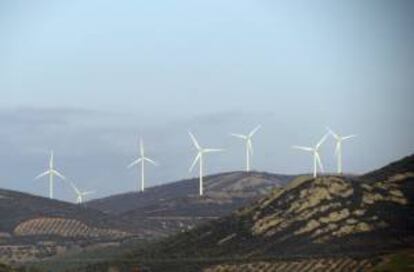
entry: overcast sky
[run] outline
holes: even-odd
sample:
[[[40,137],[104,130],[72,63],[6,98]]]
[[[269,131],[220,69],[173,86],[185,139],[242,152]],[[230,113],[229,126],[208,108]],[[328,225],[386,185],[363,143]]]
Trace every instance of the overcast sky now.
[[[136,156],[138,135],[144,138],[149,156],[161,164],[157,167],[148,166],[148,186],[190,177],[188,168],[195,153],[187,133],[190,128],[205,147],[226,147],[226,153],[208,155],[206,173],[213,173],[241,169],[244,164],[243,142],[228,137],[229,132],[245,133],[260,123],[263,127],[254,139],[255,151],[252,165],[257,170],[281,173],[304,173],[312,170],[311,155],[290,148],[293,144],[314,145],[329,126],[343,134],[357,133],[358,137],[344,145],[344,167],[346,172],[363,173],[414,152],[414,30],[414,1],[359,0],[339,1],[247,1],[241,0],[177,1],[34,1],[4,0],[0,4],[0,187],[47,195],[47,181],[32,181],[47,165],[49,149],[55,149],[56,167],[82,188],[97,190],[96,197],[137,189],[137,170],[127,170],[126,166]],[[323,147],[322,155],[328,171],[335,171],[334,143],[331,138]],[[56,196],[62,199],[74,200],[68,185],[57,183]]]

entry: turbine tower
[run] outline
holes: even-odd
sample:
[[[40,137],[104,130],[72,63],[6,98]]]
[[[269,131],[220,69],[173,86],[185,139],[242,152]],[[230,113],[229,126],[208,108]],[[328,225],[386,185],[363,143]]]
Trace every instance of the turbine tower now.
[[[246,172],[249,172],[250,170],[250,164],[251,156],[253,155],[253,151],[252,138],[255,134],[261,127],[261,125],[258,125],[257,127],[252,130],[249,134],[245,135],[241,134],[231,133],[231,136],[242,139],[243,140],[246,142]]]
[[[63,180],[67,179],[66,178],[56,170],[54,168],[54,154],[53,149],[50,154],[49,165],[49,169],[35,177],[35,180],[39,179],[47,175],[49,175],[49,196],[52,200],[53,199],[54,181],[54,176],[56,176],[62,179]]]
[[[154,165],[154,166],[158,165],[156,162],[149,158],[145,156],[145,153],[144,146],[142,138],[141,138],[139,142],[140,144],[140,157],[134,161],[130,164],[129,164],[127,168],[130,168],[136,165],[139,166],[137,165],[141,164],[141,192],[144,192],[145,188],[145,161],[146,161]]]
[[[201,147],[193,134],[189,131],[190,139],[191,137],[192,141],[198,152],[189,170],[189,172],[191,172],[198,161],[199,163],[199,195],[202,196],[203,194],[203,155],[207,153],[215,152],[219,152],[223,151],[223,149],[203,148]]]
[[[316,178],[317,176],[317,167],[319,166],[320,171],[322,172],[324,171],[322,163],[319,152],[319,149],[326,139],[328,135],[329,134],[325,134],[320,140],[314,147],[294,146],[293,147],[293,148],[305,151],[310,152],[313,154],[313,177]]]
[[[83,202],[84,197],[88,195],[96,193],[93,191],[86,191],[84,192],[79,190],[74,183],[70,182],[71,187],[72,187],[75,192],[77,196],[76,203],[80,204],[84,203]]]
[[[327,128],[330,134],[334,137],[336,141],[335,154],[337,157],[337,172],[338,174],[342,174],[342,145],[343,141],[356,137],[358,135],[355,135],[341,136],[329,128]]]

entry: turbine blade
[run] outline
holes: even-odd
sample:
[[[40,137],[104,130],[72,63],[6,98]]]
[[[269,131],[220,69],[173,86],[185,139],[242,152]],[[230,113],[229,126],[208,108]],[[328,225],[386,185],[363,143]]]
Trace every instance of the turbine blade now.
[[[141,157],[144,157],[145,152],[144,151],[144,145],[143,140],[141,137],[139,142],[140,148],[140,153]]]
[[[147,157],[142,158],[155,166],[159,165],[158,164],[158,163]]]
[[[310,147],[298,146],[292,146],[292,148],[305,151],[312,152],[314,151],[314,149]]]
[[[190,130],[189,132],[188,132],[192,140],[195,147],[199,150],[201,149],[201,147],[195,137]]]
[[[50,155],[49,164],[49,168],[53,168],[54,160],[54,152],[55,151],[51,150]]]
[[[56,170],[52,170],[53,174],[57,176],[63,180],[66,180],[66,177],[65,177],[60,173]]]
[[[255,135],[257,131],[261,128],[261,125],[258,125],[257,127],[252,130],[249,134],[249,137],[251,137]]]
[[[247,138],[247,136],[245,135],[233,133],[229,134],[234,137],[235,137],[246,140]]]
[[[48,170],[40,174],[34,178],[35,180],[40,179],[40,178],[45,176],[49,174],[50,174],[50,170]]]
[[[95,193],[97,192],[93,191],[87,191],[82,193],[84,195],[96,194]]]
[[[317,161],[321,172],[324,172],[323,164],[322,163],[319,153],[315,152],[316,159]]]
[[[73,189],[77,195],[80,195],[81,193],[74,183],[72,182],[70,182],[70,184]]]
[[[338,134],[336,134],[333,130],[328,127],[326,127],[328,131],[334,138],[338,140],[340,138]]]
[[[348,136],[342,137],[342,140],[346,140],[357,137],[357,135],[353,134],[354,135],[350,135]]]
[[[328,135],[328,133],[326,133],[317,144],[315,147],[316,150],[318,150],[322,144],[323,144],[326,139]]]
[[[138,164],[142,161],[142,158],[138,158],[138,159],[134,161],[127,166],[127,168],[130,168]]]
[[[225,150],[223,149],[219,149],[209,148],[205,148],[207,149],[203,149],[202,152],[206,153],[215,152],[221,152]]]
[[[200,151],[195,158],[190,168],[189,167],[189,172],[192,172],[193,169],[196,164],[199,160],[201,156],[202,153]]]

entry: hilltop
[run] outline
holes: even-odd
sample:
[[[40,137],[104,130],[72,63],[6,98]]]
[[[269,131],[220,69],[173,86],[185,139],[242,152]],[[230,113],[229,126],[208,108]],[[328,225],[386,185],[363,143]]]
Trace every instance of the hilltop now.
[[[193,178],[169,183],[153,187],[147,188],[144,193],[140,192],[132,192],[115,195],[87,202],[87,206],[111,214],[121,214],[130,212],[136,210],[144,210],[148,207],[160,205],[160,201],[164,203],[188,197],[190,198],[199,197],[198,192],[198,178]],[[205,198],[215,199],[219,200],[229,198],[236,200],[248,200],[264,194],[272,190],[275,186],[279,187],[284,185],[294,178],[294,176],[288,175],[273,174],[261,172],[243,172],[233,172],[211,175],[204,177],[205,194]]]

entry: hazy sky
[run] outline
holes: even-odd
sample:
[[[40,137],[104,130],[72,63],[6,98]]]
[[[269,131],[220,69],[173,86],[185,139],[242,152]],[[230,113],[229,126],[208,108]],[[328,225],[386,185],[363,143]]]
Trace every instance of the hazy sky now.
[[[255,139],[254,169],[283,173],[301,173],[311,171],[311,155],[290,149],[293,144],[312,145],[321,137],[328,125],[344,134],[357,133],[360,137],[344,145],[344,166],[346,171],[359,173],[367,171],[414,152],[414,30],[414,1],[353,0],[345,1],[247,1],[241,0],[177,1],[34,1],[2,0],[0,8],[0,187],[47,195],[47,182],[32,179],[47,166],[48,150],[53,148],[56,153],[56,166],[82,188],[98,190],[97,197],[137,188],[137,172],[125,169],[137,151],[137,137],[142,134],[148,147],[148,154],[161,165],[147,170],[149,186],[192,176],[188,171],[194,152],[187,134],[191,128],[205,146],[226,148],[227,152],[207,157],[207,173],[240,169],[244,163],[243,143],[228,137],[228,132],[247,132],[259,123],[264,126]],[[329,140],[323,149],[323,159],[329,171],[334,171],[333,141]],[[57,198],[73,200],[70,188],[63,184],[57,184]]]

